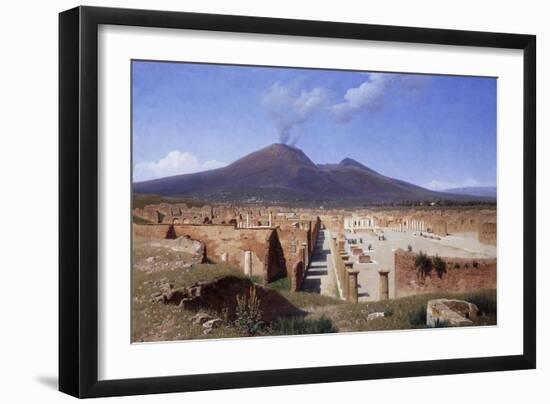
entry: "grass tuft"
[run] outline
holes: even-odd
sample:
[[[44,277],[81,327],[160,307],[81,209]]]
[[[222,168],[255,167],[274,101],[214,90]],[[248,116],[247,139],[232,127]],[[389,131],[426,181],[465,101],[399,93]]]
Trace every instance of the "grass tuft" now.
[[[275,334],[284,335],[320,334],[337,332],[337,330],[330,319],[324,316],[318,319],[307,319],[300,317],[281,317],[274,321],[271,326],[272,329]]]
[[[279,291],[290,291],[291,287],[291,282],[290,277],[286,276],[288,277],[281,278],[267,284],[268,287],[274,290]]]
[[[408,320],[411,326],[415,328],[424,327],[426,326],[427,316],[426,312],[426,308],[425,306],[421,306],[414,309],[416,310],[410,311],[408,313]]]

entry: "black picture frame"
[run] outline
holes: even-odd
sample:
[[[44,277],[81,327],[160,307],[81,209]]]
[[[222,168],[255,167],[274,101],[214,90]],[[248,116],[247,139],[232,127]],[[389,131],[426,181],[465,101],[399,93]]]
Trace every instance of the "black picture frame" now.
[[[59,390],[77,397],[97,397],[315,383],[525,369],[533,369],[536,365],[536,97],[536,37],[532,35],[480,32],[269,18],[142,10],[87,7],[76,7],[59,15],[59,263]],[[523,240],[523,355],[490,357],[289,369],[98,381],[98,136],[98,28],[100,24],[284,35],[447,45],[459,45],[492,48],[506,48],[523,50],[524,69],[523,110],[523,137],[524,145],[523,168],[524,231]]]

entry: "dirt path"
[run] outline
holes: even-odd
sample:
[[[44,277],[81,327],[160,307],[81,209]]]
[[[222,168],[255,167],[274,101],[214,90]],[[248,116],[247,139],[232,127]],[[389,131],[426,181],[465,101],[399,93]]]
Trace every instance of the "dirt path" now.
[[[326,230],[321,230],[318,236],[310,264],[304,283],[303,290],[308,292],[321,294],[334,297],[335,288],[334,277],[334,272],[331,264],[332,260],[330,254],[330,250],[328,237],[326,237]]]

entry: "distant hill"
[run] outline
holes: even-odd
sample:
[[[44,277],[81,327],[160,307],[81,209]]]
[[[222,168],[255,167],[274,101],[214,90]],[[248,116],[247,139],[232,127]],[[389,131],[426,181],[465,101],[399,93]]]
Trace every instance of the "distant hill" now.
[[[461,187],[459,188],[453,188],[442,191],[445,192],[463,195],[468,195],[480,197],[497,198],[497,187]]]
[[[247,155],[229,165],[222,168],[190,174],[167,177],[133,184],[134,192],[186,197],[207,200],[214,202],[243,202],[277,204],[304,204],[349,205],[368,203],[411,201],[466,200],[472,197],[462,195],[436,192],[402,181],[385,176],[347,157],[337,164],[316,165],[300,149],[282,144],[273,144],[262,149]]]

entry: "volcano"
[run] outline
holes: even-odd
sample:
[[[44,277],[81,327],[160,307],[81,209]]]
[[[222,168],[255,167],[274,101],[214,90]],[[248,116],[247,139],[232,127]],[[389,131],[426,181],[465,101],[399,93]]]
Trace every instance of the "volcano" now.
[[[193,198],[215,202],[238,203],[256,203],[298,205],[313,205],[342,206],[407,201],[420,201],[433,202],[443,200],[479,200],[479,197],[438,192],[433,191],[396,179],[385,176],[350,158],[345,158],[338,164],[316,164],[300,149],[288,145],[276,143],[249,154],[225,167],[201,172],[174,176],[134,183],[133,191],[137,193],[159,194],[164,196]]]

